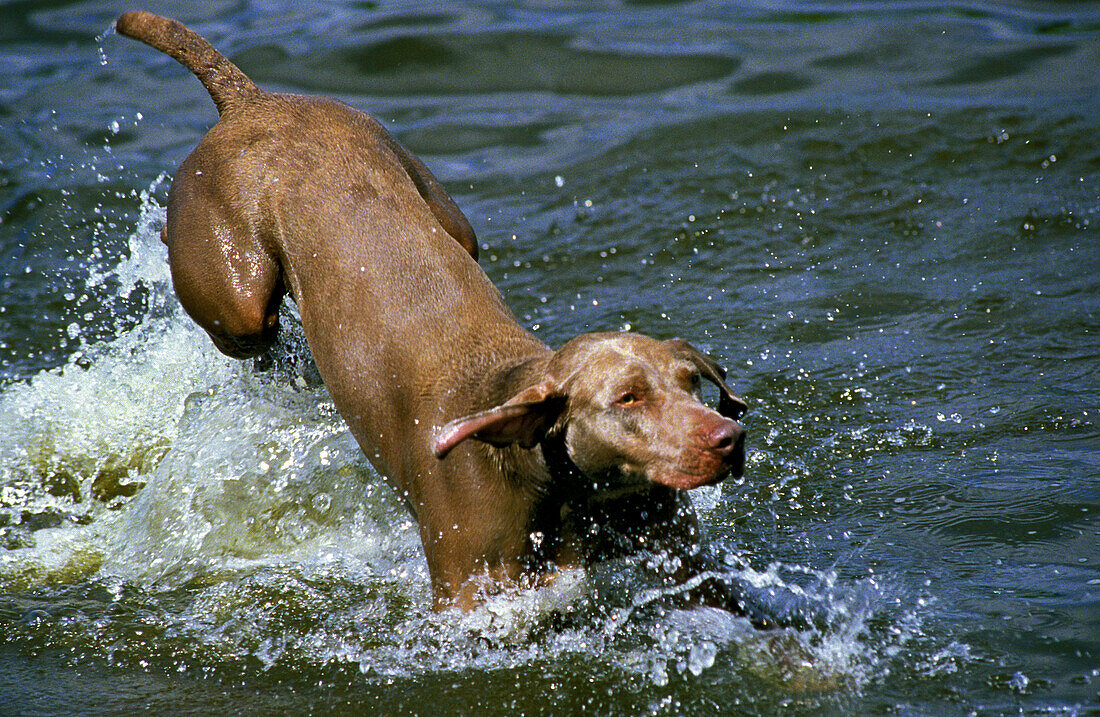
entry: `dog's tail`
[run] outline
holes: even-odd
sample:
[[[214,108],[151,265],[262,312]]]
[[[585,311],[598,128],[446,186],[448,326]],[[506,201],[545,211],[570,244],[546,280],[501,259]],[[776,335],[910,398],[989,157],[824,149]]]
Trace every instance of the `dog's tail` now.
[[[169,55],[194,73],[207,90],[221,115],[261,94],[261,90],[235,65],[220,53],[206,40],[180,22],[142,11],[130,11],[119,17],[114,25],[119,33],[141,41]]]

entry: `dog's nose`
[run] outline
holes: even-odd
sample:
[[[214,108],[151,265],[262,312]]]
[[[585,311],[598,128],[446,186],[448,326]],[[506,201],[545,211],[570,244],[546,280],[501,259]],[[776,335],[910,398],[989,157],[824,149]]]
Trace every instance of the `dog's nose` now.
[[[738,445],[743,442],[744,430],[740,424],[730,419],[724,419],[713,428],[707,436],[708,447],[713,451],[723,457],[735,451]]]

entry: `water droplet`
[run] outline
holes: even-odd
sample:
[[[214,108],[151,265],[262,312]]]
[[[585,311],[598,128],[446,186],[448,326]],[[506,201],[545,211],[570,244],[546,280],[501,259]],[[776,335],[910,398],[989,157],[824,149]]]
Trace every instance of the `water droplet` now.
[[[326,493],[322,492],[315,495],[312,500],[313,508],[319,512],[323,513],[328,511],[331,506],[332,498]]]

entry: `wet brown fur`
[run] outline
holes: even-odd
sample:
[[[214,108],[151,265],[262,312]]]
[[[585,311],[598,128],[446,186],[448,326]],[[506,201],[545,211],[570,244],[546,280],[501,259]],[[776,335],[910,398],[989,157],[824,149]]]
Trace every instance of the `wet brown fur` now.
[[[685,580],[695,569],[695,524],[682,489],[712,483],[743,469],[743,432],[737,421],[745,406],[724,384],[722,368],[682,341],[659,341],[635,334],[585,334],[554,352],[519,325],[477,262],[477,241],[469,222],[426,167],[369,116],[336,101],[264,92],[199,36],[177,22],[142,12],[129,12],[117,20],[117,30],[167,53],[194,72],[213,97],[221,118],[180,166],[170,189],[164,233],[175,289],[184,308],[226,354],[243,359],[263,353],[275,338],[278,308],[285,293],[295,301],[321,377],[370,462],[397,490],[418,522],[438,607],[476,605],[478,576],[506,585],[534,585],[557,566],[589,562],[623,550],[662,549],[683,556],[682,567],[668,580]],[[717,384],[723,393],[718,412],[703,405],[695,395],[700,376]]]

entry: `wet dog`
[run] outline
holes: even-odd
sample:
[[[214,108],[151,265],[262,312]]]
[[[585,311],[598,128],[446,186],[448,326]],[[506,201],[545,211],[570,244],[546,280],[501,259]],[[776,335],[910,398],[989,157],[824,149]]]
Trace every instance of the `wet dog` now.
[[[426,167],[394,139],[377,120],[337,101],[264,92],[201,37],[177,22],[139,11],[118,19],[117,30],[167,53],[197,75],[218,108],[220,119],[181,165],[170,188],[164,232],[175,289],[184,308],[223,352],[238,359],[260,355],[275,341],[280,303],[286,294],[298,305],[305,334],[321,377],[367,458],[396,489],[419,525],[437,607],[474,607],[486,586],[537,586],[558,569],[643,551],[664,555],[660,579],[668,585],[692,584],[684,597],[741,612],[747,609],[735,589],[719,579],[697,579],[711,566],[701,549],[687,491],[744,471],[743,401],[727,387],[723,368],[682,340],[662,341],[631,333],[584,334],[554,352],[519,325],[477,262],[477,239],[467,219]],[[720,397],[716,410],[698,398],[701,381],[716,384]],[[769,624],[769,617],[753,612],[756,624]]]

